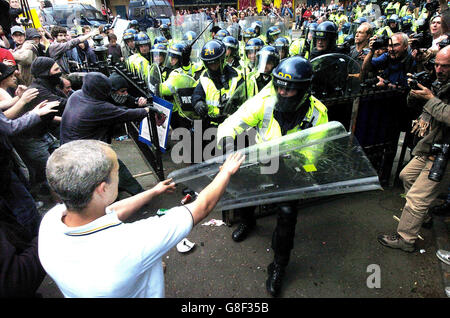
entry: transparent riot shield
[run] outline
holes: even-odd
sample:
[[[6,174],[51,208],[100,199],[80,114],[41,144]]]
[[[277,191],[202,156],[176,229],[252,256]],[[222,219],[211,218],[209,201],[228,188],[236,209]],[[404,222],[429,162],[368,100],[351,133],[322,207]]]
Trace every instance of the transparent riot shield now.
[[[164,36],[160,30],[159,28],[157,28],[151,27],[147,29],[146,32],[149,37],[151,41],[151,43],[150,47],[153,46],[155,38],[159,37],[160,36]]]
[[[173,43],[177,43],[183,41],[183,38],[186,32],[191,31],[195,32],[198,35],[202,34],[192,46],[191,57],[191,62],[199,62],[200,52],[205,43],[211,39],[211,35],[210,30],[212,26],[211,21],[207,19],[205,13],[199,13],[201,14],[183,15],[183,21],[176,24],[175,21],[175,17],[172,17],[172,21],[171,32],[173,40]],[[206,31],[201,34],[204,29]]]
[[[353,135],[349,134],[339,122],[331,122],[281,137],[271,141],[251,146],[241,151],[247,157],[238,171],[232,178],[216,208],[226,210],[243,207],[339,194],[381,189],[377,174]],[[226,156],[219,156],[199,164],[175,171],[169,174],[168,178],[173,178],[175,183],[181,183],[198,193],[202,190],[213,180]],[[312,155],[315,159],[311,162],[304,159]]]
[[[230,34],[232,36],[237,40],[240,40],[241,38],[241,34],[242,32],[238,23],[232,23],[228,25],[226,29]]]
[[[368,22],[373,22],[377,21],[380,16],[382,15],[380,6],[376,4],[370,4],[371,7],[369,9],[371,10],[367,10],[367,14],[364,16],[367,18]]]
[[[238,86],[234,92],[230,97],[226,103],[224,107],[223,112],[225,115],[230,115],[234,113],[249,97],[248,96],[247,86],[245,81],[240,85]]]
[[[326,54],[315,58],[311,60],[312,68],[313,66],[312,94],[320,100],[330,98],[336,98],[353,96],[359,93],[360,87],[360,66],[357,61],[346,55],[333,53],[334,54]]]
[[[159,89],[160,83],[161,85],[162,79],[160,69],[158,65],[154,63],[149,66],[147,84],[149,89],[152,93],[153,94],[159,97],[160,97]]]

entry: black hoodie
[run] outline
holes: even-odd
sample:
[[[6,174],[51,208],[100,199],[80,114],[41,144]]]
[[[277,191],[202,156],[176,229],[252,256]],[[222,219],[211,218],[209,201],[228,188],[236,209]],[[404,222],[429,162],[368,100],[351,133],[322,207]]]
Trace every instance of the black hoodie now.
[[[108,102],[111,90],[111,80],[100,72],[92,72],[87,74],[84,78],[82,89],[74,92],[69,98],[62,117],[60,140],[61,144],[80,139],[95,139],[110,143],[111,138],[108,132],[112,125],[129,121],[138,121],[142,119],[147,115],[147,111],[143,108],[133,109],[126,109],[118,107]]]

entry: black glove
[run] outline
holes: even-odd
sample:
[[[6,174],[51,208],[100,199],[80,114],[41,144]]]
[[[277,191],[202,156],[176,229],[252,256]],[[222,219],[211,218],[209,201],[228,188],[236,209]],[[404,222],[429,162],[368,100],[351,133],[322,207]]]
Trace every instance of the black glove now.
[[[204,101],[198,101],[194,107],[194,109],[198,115],[199,115],[203,118],[207,117],[208,113],[208,107]]]

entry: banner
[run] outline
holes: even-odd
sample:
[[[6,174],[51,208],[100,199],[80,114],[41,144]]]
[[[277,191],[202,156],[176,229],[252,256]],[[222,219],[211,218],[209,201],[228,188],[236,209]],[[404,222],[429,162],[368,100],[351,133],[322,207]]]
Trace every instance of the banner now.
[[[161,113],[155,114],[156,118],[156,122],[158,134],[159,144],[161,151],[165,152],[167,145],[168,135],[170,126],[170,122],[173,108],[173,104],[166,101],[155,96],[153,96],[153,106]],[[142,120],[140,125],[139,140],[149,145],[152,145],[151,140],[147,117]]]
[[[262,0],[256,0],[256,5],[257,11],[259,14],[262,10]]]

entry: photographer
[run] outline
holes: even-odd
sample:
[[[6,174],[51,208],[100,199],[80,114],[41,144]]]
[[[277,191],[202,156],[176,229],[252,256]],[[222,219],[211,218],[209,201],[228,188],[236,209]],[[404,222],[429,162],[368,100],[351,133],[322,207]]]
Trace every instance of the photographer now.
[[[413,150],[414,157],[399,174],[406,192],[406,201],[396,233],[392,235],[382,235],[378,237],[378,241],[385,246],[402,250],[408,252],[412,252],[416,249],[414,245],[422,224],[426,221],[428,209],[440,192],[440,187],[448,185],[449,172],[446,166],[447,152],[450,134],[448,128],[450,124],[450,72],[450,46],[446,46],[436,55],[435,69],[438,82],[434,84],[432,90],[418,83],[418,89],[410,91],[408,98],[408,105],[412,107],[423,104],[423,110],[413,131],[420,138]]]
[[[403,33],[395,33],[388,41],[388,52],[383,54],[377,58],[373,58],[375,51],[381,46],[385,46],[386,43],[381,43],[376,40],[380,37],[375,36],[370,39],[369,45],[370,51],[366,56],[363,63],[361,71],[363,75],[375,70],[382,70],[381,76],[378,76],[379,81],[377,85],[379,87],[387,87],[394,88],[407,87],[407,73],[414,73],[416,66],[416,62],[408,50],[408,36]]]

